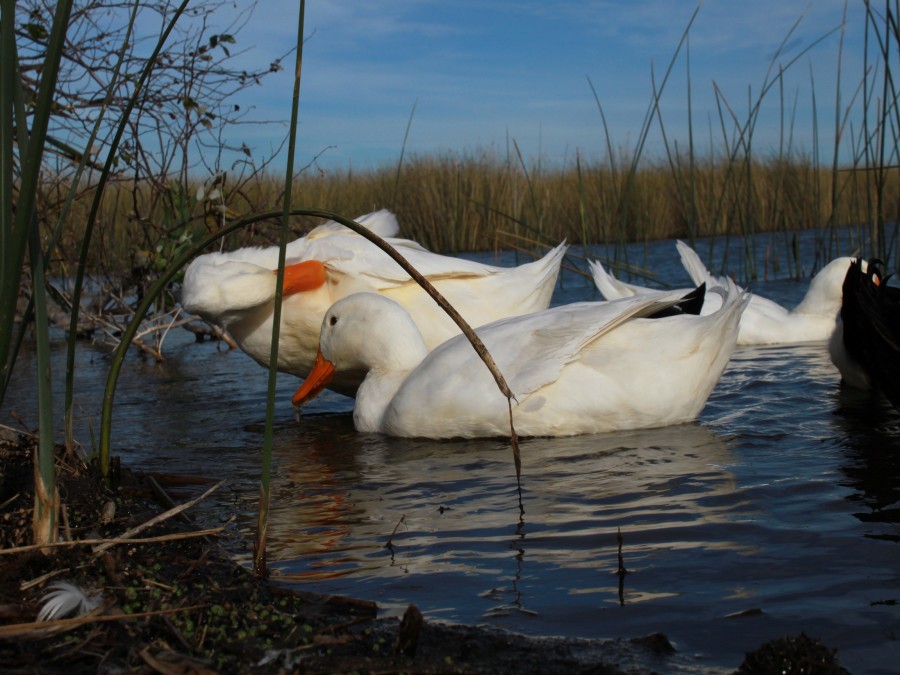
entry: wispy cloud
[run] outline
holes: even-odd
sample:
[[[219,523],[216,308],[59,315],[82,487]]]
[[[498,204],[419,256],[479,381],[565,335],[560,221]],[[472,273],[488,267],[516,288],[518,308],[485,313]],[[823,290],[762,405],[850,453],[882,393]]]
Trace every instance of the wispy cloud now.
[[[338,146],[323,160],[337,166],[391,162],[398,156],[410,110],[417,105],[407,152],[462,151],[485,146],[503,148],[511,136],[529,153],[543,152],[549,159],[571,157],[574,148],[599,154],[606,147],[596,106],[587,81],[588,76],[598,91],[616,146],[634,140],[650,103],[653,86],[651,69],[658,84],[697,5],[664,0],[540,2],[536,0],[499,1],[375,0],[364,3],[334,0],[307,5],[301,104],[301,153],[310,156],[326,146]],[[690,77],[694,122],[704,126],[717,111],[713,82],[732,107],[743,115],[767,77],[841,24],[844,0],[763,0],[753,3],[707,0],[701,7],[689,36],[690,71],[687,65],[687,48],[681,53],[661,103],[672,134],[686,127],[688,73]],[[797,115],[808,125],[810,90],[814,84],[817,98],[833,109],[838,38],[836,33],[801,57],[785,79],[784,95],[799,102]],[[295,44],[297,5],[279,0],[261,0],[253,20],[238,36],[242,44],[254,46],[242,57],[266,63]],[[247,99],[262,117],[287,119],[292,78],[287,71],[270,78]],[[853,6],[848,28],[844,72],[859,71],[860,8]],[[263,145],[266,131],[248,138]],[[793,29],[778,59],[774,57]]]

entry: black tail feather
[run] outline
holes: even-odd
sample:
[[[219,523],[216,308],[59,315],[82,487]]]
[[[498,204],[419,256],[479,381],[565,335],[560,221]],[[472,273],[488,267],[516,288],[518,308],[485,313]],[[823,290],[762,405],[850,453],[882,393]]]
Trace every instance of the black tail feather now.
[[[703,283],[687,294],[676,304],[652,314],[647,318],[662,318],[681,315],[699,315],[704,302],[706,289],[706,284]]]

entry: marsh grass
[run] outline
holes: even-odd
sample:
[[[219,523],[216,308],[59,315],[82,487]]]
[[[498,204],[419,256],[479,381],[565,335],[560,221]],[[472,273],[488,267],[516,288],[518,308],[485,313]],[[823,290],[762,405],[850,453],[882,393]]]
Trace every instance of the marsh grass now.
[[[526,174],[518,163],[488,152],[407,157],[395,195],[396,168],[389,166],[364,172],[342,171],[299,176],[294,182],[294,199],[323,210],[358,215],[393,204],[404,235],[433,250],[450,253],[501,248],[511,244],[509,234],[549,244],[565,239],[574,244],[601,245],[613,255],[617,244],[670,238],[739,237],[766,232],[788,241],[801,230],[852,225],[867,231],[879,202],[881,218],[888,223],[900,218],[900,174],[890,170],[873,183],[869,172],[841,166],[834,168],[816,166],[811,156],[774,157],[750,160],[737,167],[726,158],[673,155],[673,166],[664,160],[643,162],[626,192],[623,174],[615,167],[628,160],[587,162],[580,156],[565,166],[532,165]],[[182,229],[174,226],[162,235],[148,225],[129,219],[123,202],[130,197],[124,187],[116,186],[106,214],[101,216],[102,234],[90,260],[105,273],[128,272],[141,250],[164,264]],[[269,210],[281,203],[283,177],[271,175],[256,180],[228,197],[228,210],[236,216]],[[275,241],[277,224],[263,222],[229,235],[223,246],[227,249]],[[185,223],[198,232],[209,233],[222,225],[199,201]],[[305,217],[292,220],[292,230],[299,235],[318,222]],[[161,212],[145,219],[156,223],[171,217]],[[839,240],[824,255],[841,255]],[[69,242],[78,242],[77,229],[71,232]]]

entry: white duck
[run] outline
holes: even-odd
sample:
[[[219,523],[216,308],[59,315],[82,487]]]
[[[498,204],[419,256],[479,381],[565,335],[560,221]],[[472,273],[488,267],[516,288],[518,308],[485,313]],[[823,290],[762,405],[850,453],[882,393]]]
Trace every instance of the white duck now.
[[[334,221],[319,226],[287,246],[278,369],[304,378],[312,366],[317,349],[320,324],[327,309],[337,300],[358,291],[374,291],[392,298],[409,310],[429,350],[460,331],[456,325],[398,264],[368,240]],[[360,217],[356,220],[388,241],[419,271],[426,276],[471,325],[479,325],[507,316],[541,310],[548,307],[566,247],[563,243],[537,261],[512,268],[498,267],[432,253],[411,240],[397,239],[398,225],[393,213],[383,210]],[[197,257],[186,270],[181,299],[184,309],[228,330],[242,350],[266,367],[269,361],[275,297],[278,248],[249,247],[226,253],[211,253]],[[352,396],[363,376],[348,372],[336,379],[331,388]]]
[[[835,328],[841,305],[842,293],[840,289],[852,258],[842,257],[829,262],[812,280],[803,301],[790,311],[772,300],[753,294],[741,320],[738,345],[782,344],[828,340]],[[607,300],[659,292],[655,290],[621,282],[605,270],[599,262],[590,261],[591,272],[596,285]],[[677,246],[683,265],[695,284],[706,283],[708,289],[725,288],[728,281],[723,277],[713,277],[694,250],[679,240]],[[721,304],[721,295],[708,292],[701,314],[717,311]]]
[[[646,318],[679,302],[682,294],[675,292],[610,302],[569,304],[532,314],[500,320],[476,329],[514,394],[513,415],[516,432],[524,436],[559,436],[663,426],[695,420],[732,354],[747,296],[731,286],[722,310],[707,316],[678,315],[665,318]],[[364,370],[368,373],[359,389],[353,410],[357,430],[407,437],[485,437],[509,435],[508,402],[464,335],[455,336],[429,353],[421,335],[406,311],[391,299],[364,292],[336,302],[324,318],[315,368],[293,398],[295,405],[302,405],[327,386],[335,372]]]

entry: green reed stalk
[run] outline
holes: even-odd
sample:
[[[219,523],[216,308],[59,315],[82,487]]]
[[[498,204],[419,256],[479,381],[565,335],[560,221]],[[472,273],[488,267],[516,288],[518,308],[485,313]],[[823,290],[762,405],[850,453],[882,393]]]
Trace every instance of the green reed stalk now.
[[[88,254],[97,217],[105,188],[112,171],[119,145],[126,129],[131,112],[138,101],[145,82],[149,76],[165,43],[188,4],[188,0],[184,0],[176,10],[159,39],[152,53],[134,86],[134,90],[124,109],[112,140],[109,145],[108,154],[97,184],[83,237],[73,290],[69,335],[77,332],[77,324]],[[74,376],[74,341],[70,340],[67,353],[67,391]],[[109,468],[107,455],[107,462],[103,463],[101,455],[101,472],[104,477],[108,477]],[[67,420],[71,417],[71,408],[66,411]],[[131,19],[132,25],[134,21],[134,14]]]
[[[877,240],[876,256],[883,260],[887,258],[885,218],[885,171],[888,141],[887,108],[889,104],[891,92],[889,60],[890,62],[890,25],[891,19],[890,2],[885,2],[884,31],[880,36],[879,43],[879,54],[884,71],[881,83],[881,107],[878,111],[877,159],[875,171],[876,217],[874,224],[877,232]]]
[[[689,139],[687,171],[684,169],[676,140],[673,147],[669,142],[662,113],[658,115],[658,124],[665,154],[675,189],[675,194],[685,221],[689,242],[693,247],[697,223],[696,189],[695,180],[695,164],[691,112],[690,59],[689,38],[686,42],[685,52],[687,63],[687,84]],[[651,80],[654,97],[658,99],[658,94],[655,79],[651,71]]]
[[[816,46],[826,39],[841,27],[831,29],[801,50],[784,65],[779,64],[778,60],[784,52],[789,41],[804,17],[804,12],[795,22],[787,32],[770,60],[769,67],[758,95],[749,101],[746,119],[742,124],[738,116],[728,103],[718,85],[714,82],[714,88],[723,140],[726,148],[729,148],[728,137],[725,121],[727,115],[737,132],[737,137],[731,145],[727,155],[728,173],[732,174],[732,183],[735,193],[731,213],[737,217],[741,232],[745,236],[744,246],[745,252],[744,263],[752,263],[747,238],[752,232],[753,211],[751,207],[752,191],[752,137],[758,119],[762,104],[772,87],[782,79],[784,72]],[[744,181],[742,185],[731,171],[739,156],[743,156],[742,166]],[[723,266],[727,265],[728,251],[727,241],[731,230],[727,227],[725,253]],[[720,199],[720,206],[726,206],[724,189]],[[755,275],[755,267],[748,272]],[[723,209],[719,215],[725,214]],[[743,203],[740,196],[744,196]]]
[[[763,214],[767,222],[781,228],[782,233],[786,234],[785,211],[784,207],[785,193],[784,186],[786,177],[785,146],[785,111],[786,107],[784,87],[784,78],[779,75],[778,84],[779,112],[779,138],[776,159],[776,175],[774,188],[770,188],[773,192],[770,200],[769,211]],[[777,248],[774,244],[775,234],[771,237],[772,263],[773,272],[777,270],[779,266],[777,255]],[[766,263],[765,273],[768,274],[768,259]],[[787,260],[789,269],[791,266],[790,256]]]
[[[874,217],[871,227],[872,246],[874,255],[888,262],[894,246],[894,234],[888,239],[886,224],[886,185],[889,171],[895,170],[897,161],[898,125],[900,118],[897,102],[898,95],[891,70],[892,51],[900,51],[900,2],[885,0],[883,15],[879,18],[884,22],[883,29],[879,29],[880,22],[877,11],[873,10],[870,2],[866,2],[867,26],[871,24],[873,34],[877,41],[877,53],[883,70],[880,107],[876,106],[877,124],[875,134],[874,167],[866,174],[874,183]],[[898,256],[896,269],[900,269],[900,256]]]
[[[528,191],[529,200],[532,206],[532,211],[537,222],[538,228],[538,232],[540,232],[541,219],[540,212],[538,205],[536,192],[533,180],[517,142],[513,138],[513,145],[519,165],[525,178]],[[525,221],[524,217],[522,220]]]
[[[863,88],[861,146],[858,156],[862,156],[863,169],[866,173],[866,181],[867,187],[865,191],[866,211],[866,221],[871,228],[874,218],[874,208],[871,191],[867,188],[870,179],[869,170],[872,164],[871,152],[869,111],[871,104],[871,96],[869,76],[871,66],[870,61],[870,38],[872,31],[871,7],[868,0],[865,3],[866,13],[863,44],[863,71],[862,84]]]
[[[817,102],[812,63],[809,67],[810,73],[810,88],[812,119],[811,121],[812,133],[812,155],[811,159],[814,170],[819,166],[819,127],[817,107]],[[814,218],[816,223],[822,222],[821,201],[822,201],[821,184],[817,172],[814,173],[812,189],[815,208]]]
[[[35,497],[33,519],[33,536],[35,544],[51,543],[57,541],[58,525],[59,498],[55,477],[55,453],[50,348],[45,278],[45,261],[41,245],[37,218],[33,218],[29,239],[29,253],[31,267],[37,364],[38,422],[39,430],[37,459],[35,470]]]
[[[745,184],[742,192],[744,200],[741,218],[742,227],[745,273],[745,278],[753,279],[757,277],[757,266],[753,239],[757,229],[754,206],[754,174],[753,167],[754,148],[749,135],[743,156],[743,161]],[[750,90],[748,86],[748,103],[751,103]],[[755,126],[755,119],[751,131]]]
[[[840,86],[841,80],[846,18],[847,7],[845,4],[838,49],[836,83],[835,106],[835,129],[831,170],[831,210],[828,220],[829,239],[828,248],[828,258],[832,257],[835,246],[836,213],[838,208],[839,188],[838,182],[839,176],[839,152],[843,130],[841,106],[841,90]]]
[[[896,53],[900,53],[900,10],[900,0],[895,0],[891,10],[891,3],[887,2],[888,23],[890,34],[893,38],[893,55],[889,54],[889,58],[885,58],[884,64],[885,70],[885,79],[889,84],[891,98],[886,99],[887,107],[885,114],[886,118],[889,113],[892,118],[888,124],[887,120],[885,126],[891,129],[891,137],[889,143],[891,152],[888,163],[895,171],[900,161],[898,154],[898,135],[900,131],[900,108],[898,104],[898,92],[891,71],[892,56],[896,59]],[[884,259],[887,263],[893,251],[897,236],[897,227],[892,229],[891,237],[886,241]],[[900,270],[900,255],[894,268]],[[888,167],[883,167],[886,173]]]
[[[40,240],[39,225],[34,209],[34,197],[32,192],[30,205],[22,207],[21,191],[17,215],[28,221],[30,258],[38,372],[38,414],[39,431],[37,464],[35,468],[35,501],[33,519],[33,537],[36,544],[56,542],[58,531],[59,496],[56,487],[52,387],[48,319],[46,299],[45,259]],[[73,4],[66,1],[58,3],[51,32],[30,139],[24,139],[24,113],[20,110],[19,143],[33,172],[33,182],[25,180],[26,169],[23,164],[22,190],[28,189],[26,185],[36,185],[42,160],[45,140],[68,21]]]
[[[678,57],[688,38],[691,28],[699,13],[701,4],[698,4],[690,18],[670,59],[664,74],[657,89],[654,80],[653,94],[644,119],[625,179],[620,198],[618,212],[620,236],[624,239],[624,234],[627,229],[627,220],[634,209],[632,193],[634,192],[639,164],[655,117],[660,114],[660,99],[668,81]],[[625,252],[625,262],[627,263],[627,249],[623,248]]]
[[[278,355],[283,293],[284,270],[290,223],[294,159],[296,150],[300,87],[301,79],[305,0],[300,0],[291,116],[282,218],[279,241],[279,250],[270,357],[269,364],[266,414],[260,488],[260,497],[254,555],[254,572],[260,576],[267,576],[266,547],[271,490],[271,458],[272,454]]]
[[[81,156],[63,207],[60,213],[51,239],[46,249],[48,259],[60,240],[63,228],[68,221],[68,215],[77,192],[82,174],[89,162],[90,154],[89,150],[93,145],[101,130],[126,55],[140,3],[136,2],[133,7],[131,15],[104,100],[98,111],[96,120]],[[67,350],[64,407],[65,442],[68,449],[74,448],[74,367],[78,320],[83,279],[83,270],[81,276],[82,282],[76,282],[70,314],[70,323],[67,338]],[[94,217],[90,222],[89,231],[92,231]],[[82,251],[86,254],[87,248],[83,247]]]
[[[393,195],[391,202],[393,211],[396,211],[399,198],[400,184],[401,175],[404,157],[413,120],[418,101],[417,99],[412,106],[405,130],[400,153],[397,164]]]
[[[617,166],[609,128],[599,96],[590,78],[588,77],[588,83],[601,118],[607,154],[607,160],[611,175],[611,183],[615,185],[619,184],[619,172]],[[598,237],[608,240],[608,236],[603,238],[602,226],[598,218]],[[606,258],[609,259],[609,251],[607,245]],[[621,227],[618,231],[620,237],[622,236]],[[614,252],[618,253],[618,247],[616,247]],[[621,243],[624,250],[624,240]]]
[[[58,529],[57,518],[59,499],[56,491],[51,368],[46,302],[45,263],[34,206],[36,191],[66,32],[72,8],[71,1],[62,0],[56,7],[40,81],[30,134],[26,132],[27,127],[21,85],[17,77],[17,51],[13,43],[10,54],[13,82],[9,83],[13,96],[4,100],[3,106],[15,105],[16,141],[20,151],[21,167],[20,191],[11,234],[4,243],[11,244],[12,257],[4,260],[4,284],[0,356],[4,370],[1,398],[5,393],[12,364],[10,351],[14,312],[23,268],[25,241],[29,242],[38,366],[39,443],[35,469],[35,499],[32,537],[37,545],[56,541]],[[2,19],[4,29],[9,29],[14,20],[14,3],[4,1]],[[13,208],[11,189],[8,201],[1,205],[4,211]],[[11,129],[6,136],[12,142],[13,134]],[[12,145],[3,152],[12,152]],[[10,172],[13,159],[10,154]]]
[[[4,200],[2,204],[4,227],[2,245],[2,277],[3,291],[0,297],[0,403],[4,398],[13,362],[11,348],[18,291],[24,264],[24,253],[32,221],[37,186],[65,34],[71,9],[71,1],[63,1],[57,4],[47,48],[46,60],[41,73],[37,99],[34,103],[33,122],[28,134],[20,83],[18,79],[17,54],[14,29],[15,3],[10,0],[2,0],[3,63],[3,93],[2,105],[4,109],[3,156]],[[18,202],[14,204],[13,189],[13,168],[15,161],[13,146],[18,144],[21,167]]]
[[[0,345],[0,364],[3,368],[2,387],[0,391],[0,402],[5,391],[9,346],[11,342],[15,308],[15,304],[7,302],[16,296],[22,265],[15,265],[13,239],[15,224],[14,216],[13,179],[14,173],[15,115],[13,106],[8,103],[13,101],[19,84],[17,77],[14,14],[15,0],[1,0],[0,5],[0,280],[3,290],[0,302]],[[7,331],[9,335],[4,339],[1,335]]]
[[[22,317],[20,328],[13,341],[12,335],[14,326],[5,322],[0,330],[9,330],[10,345],[3,358],[3,363],[7,365],[0,380],[0,403],[7,391],[13,368],[26,333],[28,324],[33,320],[34,308],[34,300],[29,300]],[[10,108],[13,112],[13,119],[17,121],[14,128],[16,139],[6,148],[12,157],[14,144],[21,149],[20,156],[26,153],[29,140],[27,130],[27,118],[22,88],[18,76],[17,54],[13,52],[12,60],[16,79],[13,89],[12,100],[13,104]],[[19,292],[22,275],[22,259],[15,264],[11,264],[5,268],[7,272],[11,272],[11,280],[9,284],[4,277],[4,292],[17,296]],[[13,240],[18,236],[28,236],[28,232],[13,233],[7,232],[7,241]],[[11,197],[11,201],[4,205],[4,211],[9,210],[10,214],[15,210],[15,200]],[[9,246],[3,250],[9,253],[14,246]],[[9,165],[14,167],[14,161],[11,157]],[[15,226],[14,220],[12,216],[9,221]],[[7,317],[10,323],[15,317]]]
[[[31,268],[32,294],[29,306],[35,325],[37,368],[38,423],[39,433],[34,475],[35,495],[32,523],[32,536],[35,544],[52,543],[57,540],[58,530],[59,497],[56,486],[53,420],[52,371],[51,367],[46,295],[45,258],[42,254],[38,221],[32,210],[28,237],[29,259]],[[23,122],[17,125],[18,144],[24,155],[29,141],[26,130],[25,113],[21,87],[16,87],[14,98],[17,119]],[[26,315],[12,357],[16,355],[25,331]]]
[[[144,298],[135,309],[134,314],[122,333],[120,342],[113,354],[105,388],[102,405],[99,450],[101,467],[110,465],[112,413],[118,379],[125,357],[142,321],[155,299],[190,260],[215,242],[240,229],[249,227],[257,223],[285,216],[285,211],[268,211],[241,218],[226,226],[179,253],[148,290]],[[319,209],[298,209],[291,209],[287,215],[329,219],[339,223],[364,237],[380,248],[401,266],[438,304],[457,324],[473,345],[491,372],[501,392],[508,398],[512,397],[511,391],[481,342],[470,326],[429,282],[387,243],[358,223],[335,213]],[[518,447],[514,442],[514,450],[517,460],[517,479],[520,466],[518,458]],[[274,397],[274,392],[269,391],[270,400]],[[277,360],[271,359],[270,365]],[[282,260],[281,275],[284,266]]]
[[[1,0],[0,5],[0,79],[0,282],[2,289],[0,296],[0,377],[0,403],[4,399],[16,354],[12,347],[16,306],[24,258],[24,249],[25,233],[17,228],[13,183],[14,178],[16,114],[14,106],[10,103],[21,98],[17,64],[14,17],[15,9],[15,0]]]
[[[112,356],[101,408],[100,442],[98,451],[100,468],[104,476],[108,475],[110,465],[112,412],[118,378],[130,346],[145,316],[159,295],[191,259],[204,251],[207,247],[235,231],[265,220],[280,217],[283,213],[272,211],[238,219],[179,253],[147,291],[143,299],[134,310],[134,314],[123,331],[119,343]]]
[[[582,172],[580,153],[576,151],[576,169],[579,219],[580,228],[583,251],[586,256],[589,254],[588,247],[589,236],[588,238],[585,198],[585,191],[584,178]]]
[[[697,174],[696,167],[694,133],[693,129],[692,86],[690,58],[690,44],[689,39],[685,50],[686,60],[686,91],[688,134],[688,187],[690,198],[690,208],[687,223],[689,244],[693,247],[700,226],[699,219],[699,211],[697,203]]]

